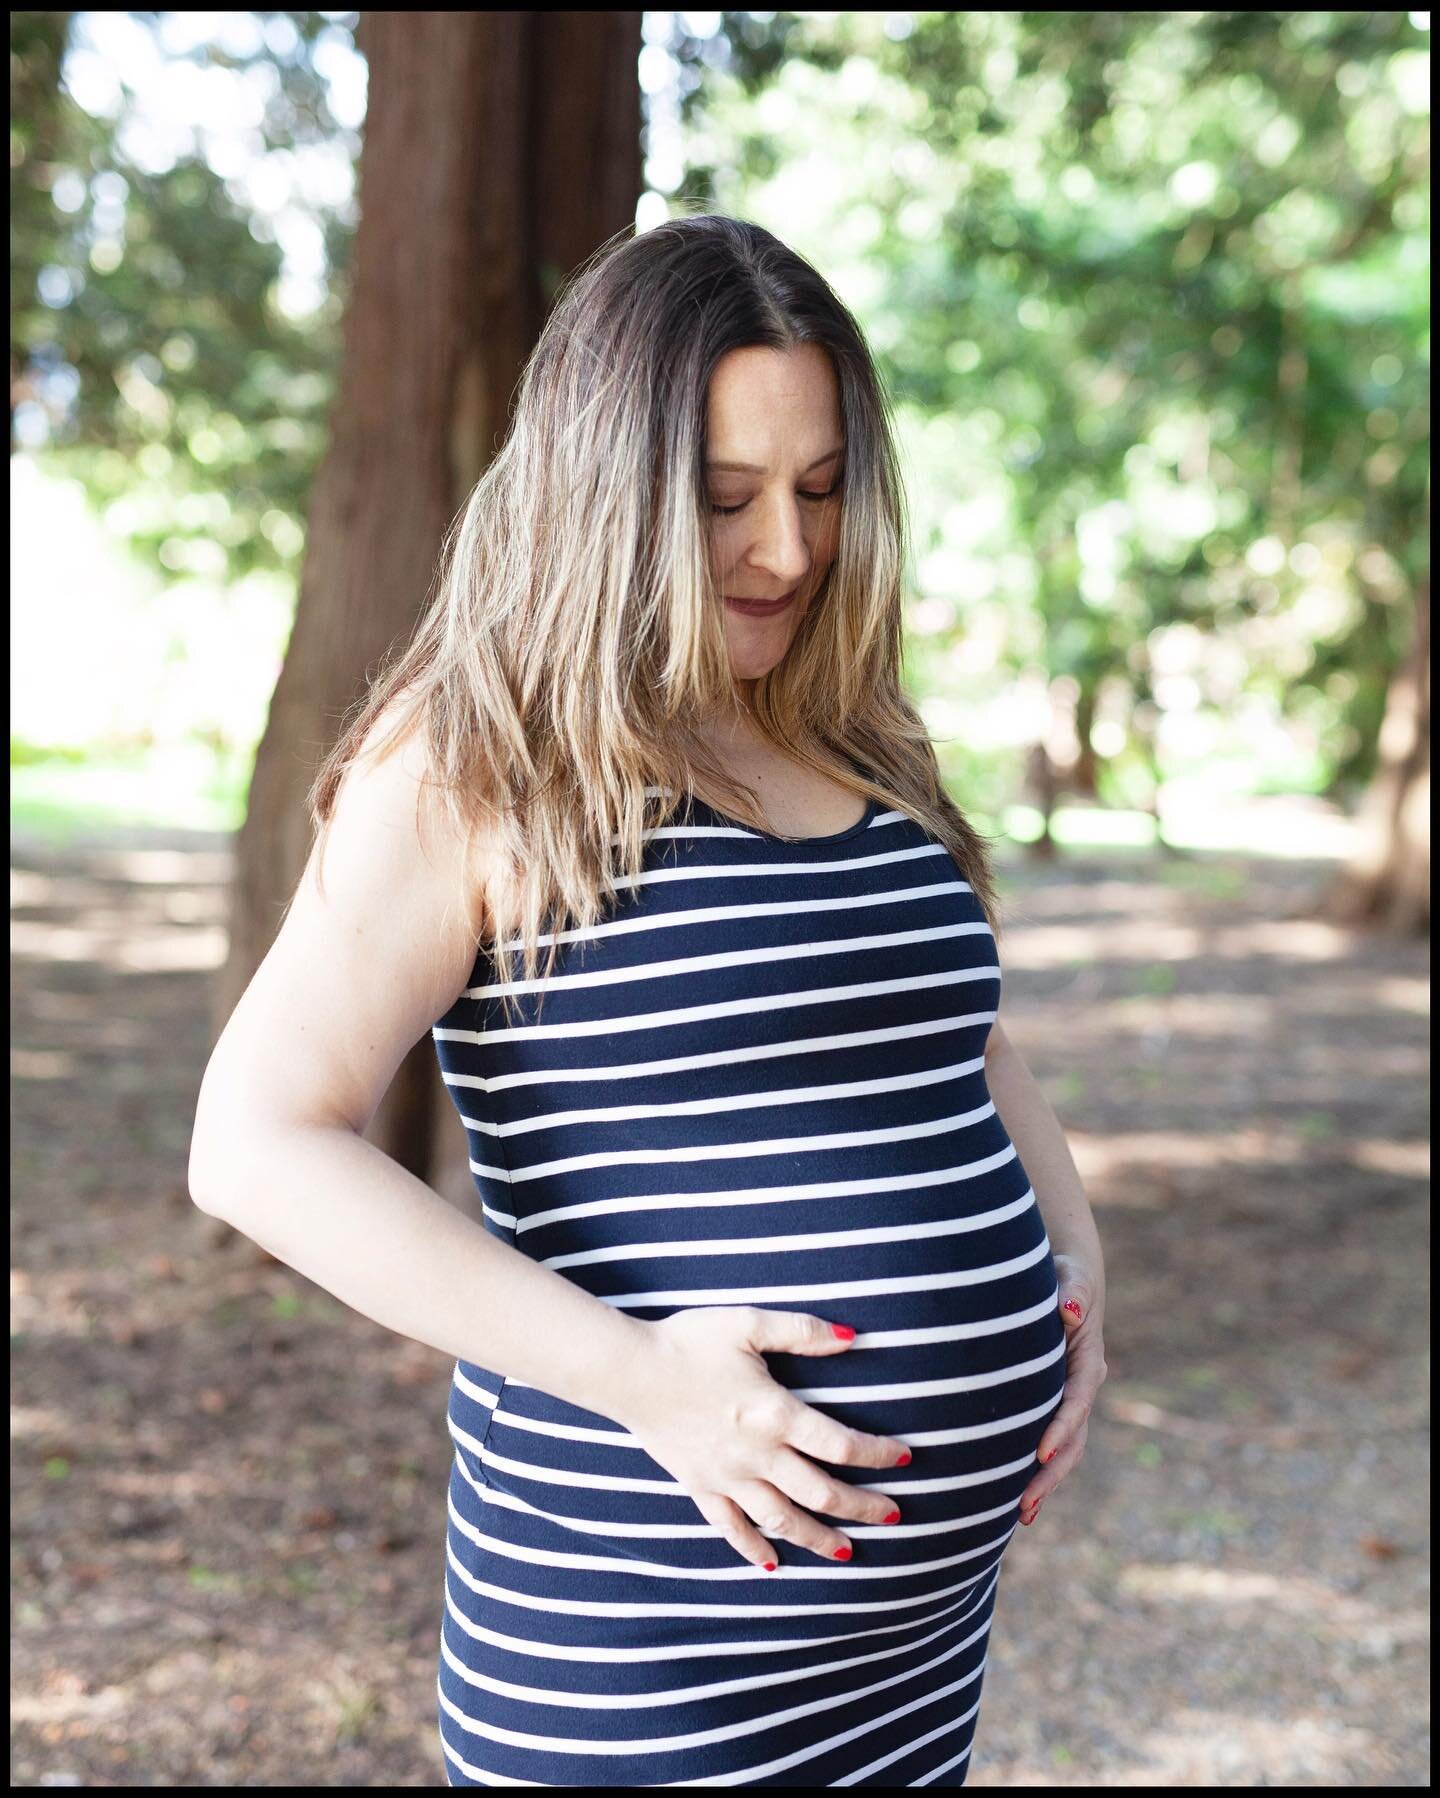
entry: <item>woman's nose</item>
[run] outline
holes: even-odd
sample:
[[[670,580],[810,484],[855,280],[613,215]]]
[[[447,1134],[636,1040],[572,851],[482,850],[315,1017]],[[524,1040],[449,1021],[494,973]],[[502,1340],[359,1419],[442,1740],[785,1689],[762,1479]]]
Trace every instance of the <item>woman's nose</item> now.
[[[797,502],[781,500],[759,508],[756,533],[744,561],[769,571],[789,589],[800,581],[809,570],[811,557],[805,538],[802,517]]]

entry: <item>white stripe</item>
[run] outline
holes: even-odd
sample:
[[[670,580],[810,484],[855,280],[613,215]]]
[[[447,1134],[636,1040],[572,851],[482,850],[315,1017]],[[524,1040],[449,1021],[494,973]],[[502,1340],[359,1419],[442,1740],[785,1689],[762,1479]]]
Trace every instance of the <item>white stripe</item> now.
[[[942,1696],[946,1696],[983,1674],[988,1664],[987,1655],[970,1675],[925,1698],[920,1698],[874,1722],[860,1726],[841,1737],[832,1737],[817,1746],[801,1750],[765,1765],[693,1782],[665,1782],[671,1785],[692,1783],[712,1785],[736,1784],[783,1769],[861,1735]],[[957,1718],[950,1718],[941,1726],[856,1774],[835,1781],[837,1785],[851,1784],[874,1768],[889,1764],[904,1754],[970,1722],[978,1713],[979,1699]],[[440,1734],[443,1751],[468,1777],[485,1784],[528,1785],[536,1783],[511,1776],[503,1777],[486,1772],[464,1758],[447,1741],[442,1727]],[[968,1747],[935,1770],[920,1783],[928,1783],[966,1758],[972,1750]],[[445,1697],[442,1684],[437,1674],[437,1694],[440,1706],[447,1714],[460,1715]]]
[[[553,1112],[503,1123],[477,1120],[461,1115],[463,1126],[489,1136],[511,1136],[538,1129],[563,1127],[581,1123],[607,1123],[649,1118],[703,1115],[734,1110],[819,1102],[877,1093],[907,1091],[959,1079],[984,1069],[983,1054],[960,1063],[882,1078],[785,1089],[774,1089],[717,1096],[713,1098],[644,1105],[598,1107]]]
[[[846,1352],[846,1359],[867,1351],[956,1342],[1010,1333],[1023,1328],[1053,1312],[1058,1301],[1058,1286],[1045,1298],[1017,1312],[961,1324],[924,1326],[884,1331],[861,1331]],[[565,1426],[509,1417],[512,1425],[579,1441],[601,1441],[611,1446],[639,1446],[629,1432]],[[493,1396],[463,1375],[458,1358],[452,1378],[467,1397],[494,1408],[502,1395],[499,1391]],[[509,1376],[501,1385],[520,1390],[542,1390],[533,1385]]]
[[[634,876],[617,876],[612,883],[617,889],[695,879],[771,877],[795,874],[825,874],[875,868],[914,860],[933,855],[950,856],[944,844],[928,842],[918,847],[883,851],[841,860],[827,859],[815,861],[720,864],[705,864],[648,870]]]
[[[666,1782],[670,1784],[709,1786],[748,1783],[763,1783],[767,1776],[787,1769],[886,1726],[924,1706],[950,1696],[983,1676],[989,1659],[986,1655],[972,1672],[931,1693],[918,1697],[878,1718],[759,1766],[691,1781]],[[966,1715],[972,1718],[978,1711],[979,1699]],[[840,1703],[862,1694],[846,1694]],[[888,1680],[887,1685],[900,1682]]]
[[[466,990],[464,997],[479,1000],[543,991],[582,991],[655,979],[679,978],[730,967],[747,967],[832,954],[854,953],[973,935],[992,935],[988,924],[984,919],[897,932],[757,946],[749,945],[736,949],[573,973],[499,982]]]
[[[782,1672],[767,1667],[734,1678],[641,1693],[629,1692],[587,1692],[522,1684],[474,1671],[457,1657],[442,1634],[441,1653],[446,1664],[465,1684],[510,1700],[578,1710],[661,1709],[840,1674],[858,1667],[874,1666],[927,1647],[969,1620],[956,1617],[914,1640]],[[986,1634],[987,1624],[972,1633],[970,1643]],[[733,1646],[726,1646],[727,1657],[734,1654]]]
[[[539,1785],[547,1782],[529,1781],[509,1776],[503,1777],[483,1771],[459,1754],[449,1743],[441,1728],[440,1739],[443,1752],[467,1778],[482,1784],[504,1786],[512,1785],[525,1786]],[[449,1778],[448,1767],[446,1773],[448,1783],[453,1787],[455,1782]],[[437,1692],[439,1692],[439,1682],[437,1677]]]
[[[452,1384],[472,1401],[492,1410],[498,1405],[501,1394],[498,1389],[493,1393],[480,1386],[463,1373],[461,1363],[457,1358],[452,1374]],[[594,1432],[583,1439],[600,1438],[605,1432]],[[506,1383],[502,1380],[502,1387]]]
[[[474,1438],[452,1425],[449,1433],[457,1445],[455,1461],[463,1481],[485,1505],[497,1505],[584,1535],[603,1535],[608,1539],[625,1537],[657,1543],[715,1538],[717,1533],[713,1523],[620,1523],[598,1518],[583,1518],[529,1504],[517,1495],[476,1479],[459,1452],[464,1446],[479,1463],[491,1467],[499,1459],[491,1448],[481,1456]],[[922,1535],[945,1535],[1008,1515],[1017,1503],[1014,1499],[991,1510],[977,1510],[963,1518],[941,1519],[936,1523],[885,1523],[881,1525],[846,1525],[866,1536],[903,1535],[909,1540]],[[1035,1455],[1020,1455],[1010,1463],[938,1482],[945,1491],[963,1491],[977,1485],[993,1485],[1035,1468]],[[515,1428],[530,1428],[536,1420],[503,1411],[497,1421]],[[877,1487],[851,1482],[857,1492],[875,1492]],[[916,1482],[907,1482],[906,1492],[921,1491]],[[562,1485],[558,1480],[545,1480],[542,1485]],[[532,1467],[532,1462],[513,1462],[520,1467]],[[892,1499],[893,1487],[880,1495]]]
[[[475,1595],[499,1604],[553,1614],[612,1619],[690,1618],[724,1621],[754,1618],[775,1620],[774,1603],[671,1603],[652,1601],[643,1604],[559,1598],[552,1593],[532,1594],[479,1579],[460,1562],[447,1535],[447,1561],[460,1584]],[[1002,1548],[992,1564],[947,1587],[916,1596],[830,1602],[806,1601],[803,1614],[807,1618],[832,1615],[870,1616],[917,1608],[969,1590],[989,1575],[1019,1526],[1018,1522],[1005,1536],[994,1539]],[[737,1572],[767,1582],[767,1588],[787,1576],[809,1579],[807,1571],[782,1566],[771,1575],[745,1564]],[[823,1578],[854,1576],[854,1565],[815,1570]],[[717,1640],[711,1651],[730,1652],[731,1643]],[[624,1558],[619,1565],[628,1570],[636,1564]],[[904,1574],[890,1569],[891,1579]]]
[[[656,1542],[674,1540],[727,1540],[711,1524],[663,1526],[617,1525],[602,1519],[590,1519],[552,1512],[477,1479],[457,1456],[461,1476],[479,1501],[491,1507],[534,1517],[561,1530],[611,1541],[622,1538]],[[916,1540],[925,1537],[951,1534],[1013,1516],[1019,1501],[1013,1498],[987,1509],[921,1526],[846,1524],[846,1534],[859,1541]],[[739,1577],[748,1567],[740,1562],[731,1570],[673,1568],[652,1563],[659,1575],[684,1578]],[[910,1573],[911,1567],[869,1568],[872,1577],[886,1572],[897,1575]],[[462,1532],[482,1545],[490,1540],[468,1523]],[[529,1550],[517,1544],[510,1551],[517,1560],[529,1559]],[[589,1567],[600,1564],[591,1556],[577,1555],[577,1564]],[[499,1465],[496,1455],[485,1454],[486,1466]],[[1022,1469],[1034,1466],[1034,1455],[1019,1462]],[[546,1479],[543,1484],[560,1484],[555,1479]],[[918,1563],[921,1567],[949,1563]],[[841,1570],[826,1568],[827,1574]]]
[[[869,1177],[861,1179],[699,1192],[625,1196],[555,1207],[527,1215],[520,1224],[522,1232],[577,1218],[646,1211],[789,1202],[876,1193],[898,1193],[974,1179],[1016,1158],[1014,1143],[1007,1142],[1005,1149],[960,1165],[903,1175]]]
[[[853,1785],[945,1735],[951,1734],[977,1716],[980,1704],[979,1698],[969,1709],[957,1718],[948,1718],[943,1723],[900,1748],[835,1781],[836,1786]],[[943,1767],[936,1770],[920,1783],[926,1783],[940,1772],[956,1765],[970,1754],[972,1747],[968,1746]]]
[[[520,1025],[483,1030],[473,1030],[436,1026],[431,1028],[434,1038],[477,1044],[576,1038],[593,1035],[609,1036],[623,1031],[652,1029],[674,1024],[695,1023],[708,1019],[802,1006],[836,1003],[859,998],[921,990],[991,978],[1002,979],[998,964],[990,964],[881,981],[862,982],[773,994],[751,994],[738,999],[611,1018],[576,1019],[553,1025]]]
[[[896,888],[880,892],[800,901],[761,901],[682,909],[633,917],[624,915],[604,922],[537,934],[537,946],[545,947],[553,943],[587,942],[644,931],[731,920],[846,910],[864,906],[905,903],[912,900],[974,890],[957,872],[953,878],[922,886]],[[514,952],[523,949],[522,938],[510,938],[502,947]]]
[[[973,1742],[962,1751],[913,1783],[918,1787],[928,1785],[944,1774],[952,1770],[969,1757],[972,1750]],[[977,1714],[979,1707],[978,1703],[959,1719],[960,1724],[969,1721]]]
[[[984,1604],[988,1589],[977,1598],[962,1596],[928,1616],[825,1635],[781,1637],[772,1635],[748,1641],[666,1643],[628,1647],[611,1647],[548,1642],[537,1638],[515,1638],[472,1620],[457,1605],[446,1581],[446,1609],[451,1619],[467,1636],[505,1651],[537,1657],[600,1664],[625,1664],[652,1661],[715,1656],[719,1651],[729,1655],[750,1656],[854,1644],[927,1627],[937,1619],[959,1612],[946,1627],[967,1621],[970,1614]],[[772,1621],[784,1622],[796,1613],[771,1610]],[[757,1580],[773,1578],[754,1569]],[[447,1544],[447,1556],[453,1559],[453,1548]]]
[[[735,823],[720,825],[705,825],[693,823],[655,826],[640,832],[642,842],[658,838],[693,836],[707,837],[722,836],[741,838],[753,842],[768,842],[776,839]],[[786,848],[805,843],[824,844],[894,822],[916,822],[907,814],[895,809],[877,812],[873,817],[864,818],[845,830],[822,836],[792,839],[785,843]],[[621,840],[620,832],[613,832],[610,838],[611,846],[618,846]],[[724,816],[709,807],[715,816]]]
[[[691,1144],[655,1149],[633,1147],[616,1151],[600,1151],[509,1168],[511,1183],[542,1178],[582,1168],[649,1165],[807,1153],[838,1148],[854,1148],[927,1138],[967,1129],[995,1114],[993,1100],[968,1111],[915,1124],[797,1137],[771,1138],[730,1143]]]
[[[670,1752],[733,1740],[783,1726],[918,1680],[925,1674],[950,1661],[988,1634],[989,1619],[969,1637],[941,1651],[927,1662],[850,1691],[830,1695],[765,1715],[677,1735],[648,1738],[570,1738],[508,1729],[467,1716],[440,1691],[441,1708],[467,1732],[494,1741],[556,1753],[610,1755]],[[738,1783],[743,1778],[795,1764],[865,1734],[922,1705],[952,1694],[981,1677],[986,1663],[983,1658],[968,1675],[912,1701],[888,1716],[862,1724],[824,1743],[814,1743],[767,1766],[690,1782],[695,1784]]]
[[[1010,1261],[981,1270],[949,1271],[933,1275],[880,1278],[875,1280],[844,1280],[821,1283],[811,1282],[731,1288],[695,1288],[614,1295],[594,1295],[617,1308],[636,1307],[793,1302],[805,1307],[834,1298],[871,1296],[892,1297],[923,1291],[939,1291],[1001,1278],[1034,1265],[1050,1253],[1049,1239]]]
[[[811,1404],[862,1402],[868,1399],[905,1400],[983,1390],[1028,1377],[1066,1358],[1068,1343],[1062,1339],[1049,1351],[1003,1368],[978,1373],[866,1386],[842,1387],[790,1388],[794,1397]]]
[[[442,1073],[448,1086],[476,1088],[491,1093],[543,1082],[585,1082],[631,1078],[738,1063],[793,1054],[847,1049],[882,1042],[899,1041],[994,1022],[999,1012],[991,1009],[880,1029],[826,1035],[646,1061],[615,1065],[529,1069],[502,1075]]]
[[[990,1229],[1029,1210],[1035,1201],[1032,1188],[1002,1206],[967,1216],[902,1225],[884,1225],[846,1230],[743,1237],[687,1239],[614,1244],[544,1258],[537,1263],[554,1269],[622,1260],[712,1256],[745,1253],[774,1254],[857,1248],[865,1245],[925,1240]]]
[[[546,1468],[500,1456],[487,1442],[481,1445],[476,1459],[503,1472],[513,1472],[542,1483],[590,1490],[646,1492],[674,1497],[685,1493],[674,1481],[641,1479],[621,1476],[582,1474],[562,1469]],[[1052,1411],[1065,1390],[1063,1381],[1059,1391],[1029,1410],[979,1424],[924,1431],[908,1431],[901,1439],[912,1448],[942,1446],[1005,1433],[1029,1424]],[[953,1492],[999,1477],[995,1469],[928,1479],[906,1477],[904,1487],[907,1492]],[[856,1489],[889,1495],[894,1482],[855,1482]],[[510,1414],[500,1411],[497,1421],[510,1422]],[[1022,1462],[1027,1467],[1033,1464],[1033,1454]],[[524,1425],[532,1420],[513,1420]]]

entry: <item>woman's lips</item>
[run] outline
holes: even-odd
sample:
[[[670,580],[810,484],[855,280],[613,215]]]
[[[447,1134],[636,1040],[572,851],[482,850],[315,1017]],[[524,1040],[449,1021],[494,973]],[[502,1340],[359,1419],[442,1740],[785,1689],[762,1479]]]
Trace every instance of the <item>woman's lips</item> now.
[[[775,600],[760,600],[742,599],[726,595],[725,603],[745,615],[762,616],[773,615],[782,611],[794,601],[799,591],[798,587]]]

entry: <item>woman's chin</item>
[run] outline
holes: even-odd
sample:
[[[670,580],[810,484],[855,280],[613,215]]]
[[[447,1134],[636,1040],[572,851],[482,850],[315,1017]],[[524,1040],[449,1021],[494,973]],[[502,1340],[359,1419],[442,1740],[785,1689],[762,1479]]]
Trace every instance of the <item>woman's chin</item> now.
[[[772,620],[732,620],[727,635],[730,664],[734,678],[750,681],[758,679],[772,671],[783,659],[794,637],[797,620],[792,614]]]

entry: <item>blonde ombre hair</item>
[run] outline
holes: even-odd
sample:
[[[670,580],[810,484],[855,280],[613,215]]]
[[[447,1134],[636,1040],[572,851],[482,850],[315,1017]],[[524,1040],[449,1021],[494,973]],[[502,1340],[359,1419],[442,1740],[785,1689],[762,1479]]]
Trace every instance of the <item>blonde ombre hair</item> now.
[[[902,572],[909,533],[884,387],[855,319],[815,268],[756,223],[700,212],[610,239],[566,282],[522,374],[509,434],[445,538],[437,590],[406,648],[377,675],[317,773],[308,799],[321,853],[342,775],[361,754],[381,753],[415,724],[426,745],[427,781],[437,786],[469,852],[481,833],[507,875],[488,887],[484,939],[499,984],[541,982],[553,967],[561,930],[592,926],[618,898],[617,880],[641,872],[645,833],[668,820],[697,789],[731,818],[767,830],[753,790],[737,783],[696,732],[699,722],[735,705],[721,596],[712,573],[705,454],[708,382],[723,356],[745,346],[822,346],[838,378],[845,453],[837,552],[781,663],[754,682],[749,702],[755,727],[796,762],[913,817],[947,848],[999,940],[999,914],[986,844],[944,790],[927,728],[901,690]]]

